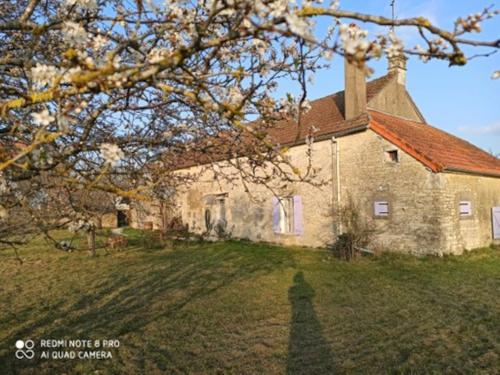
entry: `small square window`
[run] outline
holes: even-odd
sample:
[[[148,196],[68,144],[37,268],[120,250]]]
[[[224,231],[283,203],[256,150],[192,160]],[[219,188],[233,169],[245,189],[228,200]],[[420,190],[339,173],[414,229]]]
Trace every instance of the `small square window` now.
[[[460,201],[459,204],[459,215],[462,216],[471,216],[472,214],[472,206],[470,201]]]
[[[385,217],[389,215],[389,203],[385,201],[378,201],[374,202],[374,215],[378,217]]]
[[[399,157],[398,150],[388,150],[390,151],[386,151],[386,155],[387,159],[389,162],[398,163],[399,161]]]

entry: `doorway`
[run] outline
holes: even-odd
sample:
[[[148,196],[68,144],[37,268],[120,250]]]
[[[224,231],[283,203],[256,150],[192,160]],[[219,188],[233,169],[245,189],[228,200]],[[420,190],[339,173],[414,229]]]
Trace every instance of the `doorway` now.
[[[128,211],[120,210],[118,210],[117,213],[117,227],[124,227],[129,226],[129,222]]]

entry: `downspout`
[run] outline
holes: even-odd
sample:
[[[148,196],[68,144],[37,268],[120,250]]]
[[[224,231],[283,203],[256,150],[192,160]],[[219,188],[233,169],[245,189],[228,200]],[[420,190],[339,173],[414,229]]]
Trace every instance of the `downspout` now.
[[[339,145],[337,140],[334,135],[331,137],[332,151],[332,206],[334,210],[334,215],[337,214],[337,237],[342,233],[342,226],[339,213],[340,209],[341,196],[340,195],[340,175],[339,171],[340,167],[340,158]]]

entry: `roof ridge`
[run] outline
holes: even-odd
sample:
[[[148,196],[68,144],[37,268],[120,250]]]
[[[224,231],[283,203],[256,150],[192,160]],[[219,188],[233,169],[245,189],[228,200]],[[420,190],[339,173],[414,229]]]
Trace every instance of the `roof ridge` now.
[[[368,108],[368,112],[377,112],[382,114],[385,115],[398,118],[412,122],[418,125],[429,125],[429,124],[421,122],[419,122],[404,116],[395,114],[377,109],[369,107]]]
[[[336,91],[332,93],[322,96],[318,98],[314,99],[311,100],[311,104],[315,102],[335,96],[345,92],[345,89],[341,89],[343,90]],[[393,78],[391,76],[395,75],[394,74],[390,72],[389,73],[374,79],[366,82],[367,85],[373,84],[382,80],[385,79]]]

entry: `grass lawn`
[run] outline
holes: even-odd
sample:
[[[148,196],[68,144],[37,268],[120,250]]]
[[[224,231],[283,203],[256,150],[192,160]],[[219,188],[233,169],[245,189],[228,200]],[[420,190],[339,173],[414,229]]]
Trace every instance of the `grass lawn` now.
[[[85,252],[66,253],[54,250],[41,240],[19,251],[25,263],[20,266],[9,251],[0,252],[0,374],[136,374],[185,373],[210,374],[220,373],[251,374],[277,373],[300,374],[365,373],[373,374],[400,373],[498,374],[500,370],[500,250],[485,249],[461,257],[416,259],[408,256],[386,255],[375,259],[365,258],[349,263],[334,259],[327,253],[298,248],[291,249],[241,242],[213,243],[177,243],[173,248],[152,248],[135,233],[128,250],[99,251],[97,258],[89,258]],[[100,339],[119,339],[121,347],[111,350],[113,358],[108,360],[16,359],[14,342],[20,339]]]

